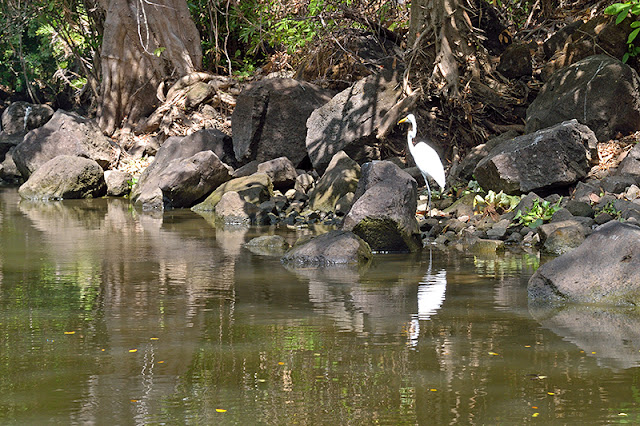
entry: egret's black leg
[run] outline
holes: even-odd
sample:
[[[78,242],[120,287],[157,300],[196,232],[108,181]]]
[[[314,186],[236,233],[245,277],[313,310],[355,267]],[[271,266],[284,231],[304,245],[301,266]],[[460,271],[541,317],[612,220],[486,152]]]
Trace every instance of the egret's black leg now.
[[[427,189],[428,193],[428,211],[430,212],[431,208],[430,210],[431,193],[430,188],[427,177],[423,175]]]

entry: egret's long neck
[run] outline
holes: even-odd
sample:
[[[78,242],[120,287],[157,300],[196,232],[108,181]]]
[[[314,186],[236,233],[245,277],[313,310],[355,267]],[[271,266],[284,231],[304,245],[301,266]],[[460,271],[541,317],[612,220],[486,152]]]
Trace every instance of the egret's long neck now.
[[[409,149],[413,156],[414,147],[413,140],[417,135],[416,123],[411,123],[412,127],[410,131],[408,132],[407,137],[407,138]]]

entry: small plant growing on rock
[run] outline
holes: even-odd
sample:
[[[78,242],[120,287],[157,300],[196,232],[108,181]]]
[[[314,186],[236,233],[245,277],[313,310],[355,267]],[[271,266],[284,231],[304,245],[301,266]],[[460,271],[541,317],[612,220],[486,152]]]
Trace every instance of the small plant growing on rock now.
[[[555,212],[561,209],[560,205],[562,198],[555,203],[552,203],[548,201],[539,199],[535,199],[531,208],[523,212],[519,209],[514,217],[514,221],[517,221],[517,223],[532,228],[536,228],[544,223],[549,221]]]
[[[491,216],[495,221],[501,215],[510,211],[517,206],[520,201],[520,196],[510,196],[501,191],[498,194],[491,190],[490,189],[484,197],[479,194],[475,196],[473,204],[474,210],[481,214]]]
[[[609,215],[614,219],[617,220],[621,218],[621,216],[622,212],[620,210],[616,209],[614,205],[614,201],[611,201],[601,208],[598,213],[605,213]]]

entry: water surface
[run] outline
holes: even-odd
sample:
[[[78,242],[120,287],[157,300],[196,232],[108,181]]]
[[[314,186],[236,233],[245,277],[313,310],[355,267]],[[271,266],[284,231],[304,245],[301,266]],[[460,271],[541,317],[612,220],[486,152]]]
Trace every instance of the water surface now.
[[[539,262],[536,255],[512,254],[480,258],[454,251],[425,250],[415,255],[378,255],[367,268],[286,269],[277,258],[253,253],[243,245],[257,235],[279,233],[292,242],[299,236],[323,229],[255,228],[215,228],[211,219],[183,210],[149,214],[132,209],[126,200],[110,199],[40,203],[20,201],[15,188],[1,188],[0,193],[0,424],[505,424],[640,423],[640,320],[633,313],[578,306],[561,312],[529,311],[525,284]]]

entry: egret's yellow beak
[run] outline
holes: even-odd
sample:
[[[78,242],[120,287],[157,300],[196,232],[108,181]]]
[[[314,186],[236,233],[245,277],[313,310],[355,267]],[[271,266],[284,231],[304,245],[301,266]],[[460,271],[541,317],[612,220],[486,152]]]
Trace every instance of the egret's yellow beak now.
[[[397,122],[397,124],[399,124],[403,123],[407,121],[407,117],[406,117],[402,119]]]

